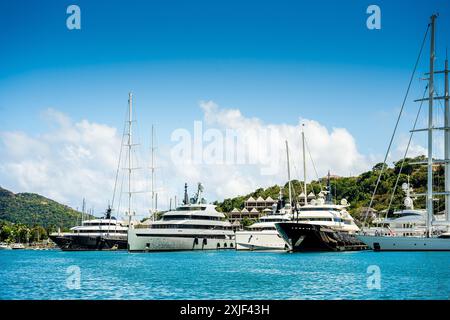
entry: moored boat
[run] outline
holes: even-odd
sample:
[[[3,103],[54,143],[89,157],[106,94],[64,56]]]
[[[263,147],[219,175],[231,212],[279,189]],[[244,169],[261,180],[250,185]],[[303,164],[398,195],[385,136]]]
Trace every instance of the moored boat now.
[[[71,227],[70,232],[56,232],[49,235],[50,239],[62,250],[67,251],[106,250],[121,249],[126,251],[127,245],[127,233],[128,227],[121,221],[119,221],[112,217],[107,216],[102,219],[84,220],[80,226]]]
[[[317,251],[347,251],[364,250],[368,247],[354,235],[359,229],[350,214],[346,209],[348,205],[345,200],[339,205],[332,203],[330,193],[328,192],[330,196],[328,201],[324,201],[322,197],[310,204],[300,207],[294,217],[293,222],[275,223],[277,230],[288,246],[290,251],[296,252]]]
[[[236,233],[236,250],[284,250],[288,248],[283,238],[279,234],[275,226],[275,223],[290,221],[292,216],[291,209],[288,204],[285,208],[282,196],[281,187],[280,190],[280,194],[277,203],[273,204],[272,212],[262,217],[255,223],[249,226],[246,230],[238,231]]]
[[[0,243],[0,250],[12,250],[12,249],[11,245],[10,245],[6,243]]]
[[[15,243],[11,244],[11,249],[14,250],[21,250],[25,249],[25,245],[21,243]]]
[[[185,185],[185,194],[183,204],[175,209],[162,214],[161,219],[156,221],[150,221],[135,225],[128,230],[128,251],[133,252],[171,251],[194,250],[202,250],[235,249],[235,237],[231,223],[227,221],[224,214],[216,210],[214,205],[204,203],[201,197],[202,187],[200,183],[197,192],[192,202],[189,201],[187,193],[187,185]]]
[[[317,199],[312,199],[308,202],[306,176],[305,137],[303,129],[302,130],[304,179],[303,196],[304,205],[302,206],[295,204],[293,218],[291,222],[283,222],[275,224],[277,231],[284,240],[290,252],[319,251],[337,251],[360,250],[367,249],[367,246],[355,237],[354,234],[359,228],[350,214],[346,209],[349,206],[346,199],[342,199],[340,204],[333,203],[330,181],[330,172],[328,172],[326,190],[320,192]]]
[[[448,236],[450,228],[450,117],[450,109],[449,80],[448,57],[445,61],[445,69],[442,71],[434,71],[435,55],[435,32],[437,15],[432,15],[427,30],[418,59],[419,60],[429,28],[431,28],[430,39],[430,60],[429,71],[427,75],[428,84],[426,89],[429,97],[417,100],[420,102],[428,101],[428,127],[424,129],[415,129],[416,123],[411,131],[410,141],[414,132],[426,131],[428,135],[427,160],[419,163],[427,166],[427,185],[426,192],[422,194],[416,194],[416,196],[424,196],[426,200],[426,212],[424,216],[425,223],[422,234],[404,234],[399,235],[395,234],[370,234],[370,227],[368,230],[364,229],[357,237],[375,251],[450,251],[450,237]],[[433,157],[433,144],[434,132],[440,129],[444,134],[444,159],[438,160]],[[445,168],[444,192],[435,192],[433,179],[434,165],[444,164]],[[434,207],[434,202],[438,196],[445,196],[445,205],[446,221],[436,221]],[[444,122],[443,127],[435,123],[433,113],[435,108],[434,103],[435,100],[445,100],[444,117]],[[435,96],[435,90],[434,77],[435,73],[440,73],[445,75],[445,93],[443,97]],[[377,184],[372,197],[371,205],[377,190]],[[409,143],[405,153],[405,160],[409,147]],[[379,182],[383,171],[381,170],[378,180]],[[395,129],[392,138],[395,136]],[[390,151],[389,147],[386,155]],[[420,113],[419,109],[417,119]]]

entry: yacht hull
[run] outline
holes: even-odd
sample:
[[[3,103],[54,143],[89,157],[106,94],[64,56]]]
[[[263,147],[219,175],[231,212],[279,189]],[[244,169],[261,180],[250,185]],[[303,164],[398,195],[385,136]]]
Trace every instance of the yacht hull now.
[[[333,251],[355,251],[368,249],[368,247],[361,241],[354,236],[346,232],[341,232],[319,225],[300,223],[291,223],[277,223],[276,226],[277,230],[288,246],[290,251],[297,252]]]
[[[272,231],[240,231],[236,232],[236,249],[239,250],[287,250],[287,245],[275,229]]]
[[[76,235],[49,235],[50,239],[63,251],[82,251],[115,250],[127,250],[127,241],[125,236],[123,239],[109,239],[99,235],[98,236]]]
[[[450,251],[450,238],[432,238],[418,237],[386,236],[357,235],[357,238],[363,242],[371,249],[375,251]]]
[[[212,250],[235,249],[235,242],[234,235],[229,235],[209,233],[197,233],[193,232],[190,234],[183,232],[171,233],[147,232],[142,229],[130,229],[128,235],[128,250],[131,252],[145,252],[168,251],[206,250]]]

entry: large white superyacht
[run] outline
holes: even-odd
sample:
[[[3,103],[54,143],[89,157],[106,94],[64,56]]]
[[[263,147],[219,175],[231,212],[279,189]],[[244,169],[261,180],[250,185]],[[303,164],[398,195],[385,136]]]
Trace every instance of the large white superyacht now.
[[[236,234],[236,250],[285,250],[287,246],[284,240],[280,236],[275,226],[275,223],[280,222],[286,222],[291,220],[292,216],[291,208],[288,205],[284,206],[281,188],[280,191],[280,195],[277,203],[273,204],[272,211],[270,214],[261,217],[259,221],[249,226],[247,230],[237,231]]]
[[[414,207],[413,189],[408,181],[401,186],[405,194],[404,202],[403,203],[404,209],[387,212],[385,217],[379,217],[372,222],[372,227],[363,230],[366,235],[387,236],[416,236],[420,237],[426,235],[427,229],[427,211],[424,209],[418,209]],[[441,215],[435,215],[433,222],[435,224],[444,223],[446,218]],[[435,231],[445,231],[445,227],[437,227]]]
[[[422,194],[417,194],[414,196],[424,196],[426,200],[426,204],[425,229],[421,235],[403,235],[370,234],[370,229],[365,229],[357,237],[375,251],[450,251],[450,161],[450,103],[448,70],[448,58],[446,58],[443,71],[434,71],[435,55],[435,32],[437,15],[432,15],[423,41],[421,50],[417,59],[419,60],[429,29],[431,29],[430,40],[430,56],[429,71],[427,75],[428,84],[423,95],[428,91],[428,97],[416,100],[418,102],[428,102],[428,127],[423,129],[416,129],[417,120],[421,110],[422,104],[419,109],[413,129],[411,131],[410,142],[414,132],[427,132],[428,136],[427,156],[426,160],[416,164],[422,164],[427,166],[427,185],[426,192]],[[433,141],[435,130],[441,130],[444,134],[444,159],[435,159],[433,152]],[[445,168],[444,190],[441,192],[435,192],[433,178],[434,166],[439,164],[444,164]],[[439,196],[444,196],[445,202],[446,221],[436,221],[435,216],[434,203]],[[433,104],[435,100],[444,100],[444,119],[443,124],[436,123],[434,113],[437,106]],[[445,92],[443,96],[436,96],[434,78],[435,74],[444,74],[445,80],[444,88]],[[370,208],[377,189],[376,185],[369,208]],[[409,143],[405,153],[405,160],[409,147]],[[391,150],[389,146],[386,155]],[[395,129],[391,139],[392,140],[395,134]],[[379,182],[382,172],[380,169]]]
[[[235,249],[235,237],[231,223],[227,221],[224,214],[217,211],[214,205],[203,203],[201,195],[203,189],[200,183],[198,186],[198,190],[192,201],[189,201],[187,191],[187,184],[186,184],[183,204],[175,209],[167,212],[163,214],[160,220],[154,221],[147,220],[146,222],[136,225],[128,230],[128,251],[134,252],[172,251],[189,250],[202,250]]]

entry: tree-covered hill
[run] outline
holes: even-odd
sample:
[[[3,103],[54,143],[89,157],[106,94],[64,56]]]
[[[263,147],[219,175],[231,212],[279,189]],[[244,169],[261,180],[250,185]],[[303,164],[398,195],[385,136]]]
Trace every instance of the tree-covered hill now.
[[[71,208],[37,194],[29,193],[21,193],[15,194],[7,190],[0,187],[0,221],[5,221],[17,224],[22,224],[28,226],[41,226],[48,230],[55,230],[59,227],[64,228],[68,228],[74,226],[80,218],[81,213]]]
[[[350,204],[349,211],[356,217],[361,214],[361,208],[368,207],[380,171],[383,167],[382,162],[373,167],[371,171],[366,172],[354,177],[331,177],[331,186],[333,197],[339,201],[343,198],[347,199]],[[413,187],[415,193],[425,193],[427,182],[427,171],[426,166],[414,164],[415,162],[426,161],[425,157],[421,156],[416,158],[406,158],[394,196],[393,209],[398,209],[403,208],[403,204],[404,194],[401,188],[402,183],[407,182],[409,177],[411,186]],[[392,192],[399,172],[401,167],[402,161],[398,161],[389,167],[385,168],[376,195],[374,199],[373,208],[380,211],[381,210],[387,209]],[[222,202],[216,202],[218,209],[224,212],[229,212],[234,208],[242,209],[246,200],[252,195],[255,199],[260,196],[264,198],[271,197],[277,200],[279,192],[279,186],[272,186],[268,188],[260,188],[249,194],[232,198],[226,199]],[[434,185],[435,191],[443,191],[444,185],[444,166],[436,166],[434,170]],[[308,193],[312,191],[317,195],[321,189],[321,184],[324,189],[326,185],[326,181],[323,177],[320,184],[317,179],[308,184]],[[302,191],[302,182],[293,179],[292,184],[293,188],[293,192],[297,197]],[[444,198],[438,198],[435,207],[436,212],[444,210]],[[425,208],[425,197],[418,197],[415,201],[415,207],[420,208]],[[288,198],[288,185],[287,183],[282,187],[285,200]]]

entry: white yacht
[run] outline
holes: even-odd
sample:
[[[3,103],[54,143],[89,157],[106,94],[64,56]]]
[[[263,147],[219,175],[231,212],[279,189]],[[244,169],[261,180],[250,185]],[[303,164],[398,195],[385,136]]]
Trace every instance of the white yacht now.
[[[11,248],[14,250],[21,250],[25,249],[25,245],[21,243],[13,243],[12,245],[11,243]]]
[[[127,233],[128,227],[125,223],[110,216],[111,212],[109,208],[105,218],[82,221],[82,224],[71,228],[69,232],[60,233],[60,231],[50,234],[49,236],[52,241],[56,243],[59,248],[65,251],[103,250],[126,249],[127,247]]]
[[[413,190],[409,183],[402,184],[402,190],[405,192],[406,196],[404,200],[404,205],[405,209],[395,211],[390,215],[383,218],[374,219],[372,227],[363,229],[364,234],[368,235],[387,236],[417,236],[421,237],[427,234],[427,211],[424,209],[414,209],[414,200],[412,197]],[[435,215],[433,223],[438,224],[445,221],[444,217]],[[435,231],[445,231],[444,228],[435,227]]]
[[[10,245],[6,243],[0,243],[0,250],[12,250],[12,249],[11,245]]]
[[[368,228],[363,228],[358,236],[359,239],[368,244],[371,249],[376,250],[402,250],[409,247],[412,250],[421,250],[427,246],[426,241],[428,233],[427,220],[427,210],[414,208],[414,201],[411,194],[413,190],[408,182],[401,186],[406,195],[404,202],[405,209],[394,211],[392,216],[377,219],[373,222],[373,226]],[[444,216],[433,215],[433,220],[431,223],[431,236],[445,238],[447,228]],[[432,240],[433,244],[436,244],[442,240],[434,241]]]
[[[421,163],[427,165],[427,186],[426,193],[416,196],[425,196],[426,200],[426,204],[425,229],[422,235],[392,234],[388,235],[384,234],[367,234],[366,229],[357,237],[375,251],[450,251],[450,153],[450,106],[449,101],[450,97],[449,93],[448,64],[448,59],[445,60],[445,70],[436,72],[434,69],[435,51],[435,27],[437,15],[432,15],[430,24],[427,27],[431,29],[430,46],[430,70],[427,75],[428,83],[428,97],[417,101],[428,101],[428,127],[424,129],[415,129],[415,124],[411,134],[411,139],[413,133],[423,131],[428,132],[427,160]],[[445,164],[445,171],[444,192],[437,192],[433,191],[433,168],[435,164]],[[438,160],[433,158],[433,134],[437,129],[444,133],[444,159]],[[437,196],[445,196],[445,203],[446,221],[437,221],[434,217],[434,202]],[[444,117],[444,126],[434,123],[433,114],[435,111],[434,101],[438,99],[445,100]],[[434,77],[435,73],[444,74],[445,78],[445,95],[440,97],[435,96]],[[435,228],[445,228],[447,231],[442,233]],[[408,151],[408,147],[405,156]]]
[[[236,250],[285,250],[287,246],[285,242],[278,233],[275,226],[275,223],[280,222],[286,222],[291,220],[292,216],[291,208],[288,206],[283,206],[282,192],[280,188],[280,195],[277,203],[273,205],[272,213],[261,217],[258,222],[254,223],[245,230],[236,232]]]
[[[224,214],[216,210],[214,205],[204,204],[201,197],[202,187],[200,183],[196,195],[191,203],[188,198],[186,184],[183,204],[174,210],[164,213],[161,219],[156,221],[149,221],[139,224],[128,230],[128,251],[133,252],[168,251],[191,250],[202,250],[235,249],[235,236],[230,222],[226,220]]]

